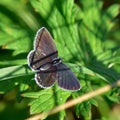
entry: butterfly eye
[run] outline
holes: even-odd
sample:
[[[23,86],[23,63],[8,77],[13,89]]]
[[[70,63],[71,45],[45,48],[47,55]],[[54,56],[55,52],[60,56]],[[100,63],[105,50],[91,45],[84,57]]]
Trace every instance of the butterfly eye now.
[[[54,58],[56,59],[52,60],[51,64],[54,66],[55,65],[59,65],[57,64],[61,63],[61,59],[59,58]]]

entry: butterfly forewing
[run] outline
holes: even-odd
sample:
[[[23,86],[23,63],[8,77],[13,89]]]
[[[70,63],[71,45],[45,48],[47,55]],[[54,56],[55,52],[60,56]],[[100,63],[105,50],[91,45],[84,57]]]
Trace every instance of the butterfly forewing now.
[[[38,70],[39,72],[40,68],[44,63],[48,63],[50,61],[50,58],[48,57],[45,58],[45,56],[43,54],[41,54],[41,52],[37,51],[34,50],[30,52],[29,55],[28,55],[29,57],[28,57],[28,63],[29,63],[29,65],[31,67],[32,70],[35,70],[35,71]],[[43,58],[44,58],[44,59]]]
[[[52,36],[50,35],[47,29],[43,27],[44,28],[42,28],[39,30],[38,31],[35,38],[36,39],[34,45],[34,49],[39,51],[44,55],[46,56],[51,54],[57,51],[55,44],[54,44]]]
[[[53,59],[57,57],[58,55],[56,47],[51,36],[47,30],[48,29],[45,29],[44,27],[39,30],[38,31],[35,38],[34,46],[34,50],[31,51],[28,55],[28,63],[30,67],[34,70],[40,70],[40,66],[41,68],[43,64],[47,64],[51,62],[52,60]],[[50,68],[49,66],[48,68]]]
[[[58,83],[58,84],[61,88],[69,90],[79,90],[80,89],[80,85],[78,80],[70,69],[71,68],[67,67],[68,66],[62,63],[60,63],[57,67],[58,81],[57,79]]]

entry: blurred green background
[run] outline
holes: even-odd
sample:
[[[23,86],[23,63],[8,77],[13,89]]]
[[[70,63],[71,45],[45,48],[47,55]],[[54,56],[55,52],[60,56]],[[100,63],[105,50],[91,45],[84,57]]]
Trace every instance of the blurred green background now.
[[[120,0],[0,0],[0,120],[23,120],[31,115],[30,114],[47,111],[53,108],[54,106],[65,103],[69,99],[76,98],[81,95],[94,90],[110,83],[111,84],[117,81],[120,77],[120,8]],[[82,87],[80,91],[73,93],[68,91],[64,91],[58,88],[57,84],[49,90],[44,90],[38,87],[33,79],[35,74],[28,68],[27,63],[27,56],[29,51],[33,49],[33,43],[35,35],[38,29],[39,29],[43,26],[46,27],[52,35],[59,52],[59,55],[65,63],[69,65],[80,81]],[[58,115],[46,118],[49,120],[63,120],[72,119],[72,117],[69,119],[68,116],[72,114],[74,120],[120,120],[120,88],[115,88],[104,95],[95,98],[80,104],[76,105],[73,109],[68,109],[68,111],[63,111]],[[55,101],[53,96],[57,95],[57,100]],[[48,102],[51,105],[47,105]]]

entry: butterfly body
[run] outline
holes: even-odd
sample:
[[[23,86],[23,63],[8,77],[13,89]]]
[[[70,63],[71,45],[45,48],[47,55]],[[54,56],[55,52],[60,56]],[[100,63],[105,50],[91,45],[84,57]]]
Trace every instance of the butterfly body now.
[[[68,66],[61,62],[63,61],[58,57],[58,52],[56,47],[51,36],[47,30],[47,29],[43,27],[39,30],[38,31],[35,38],[34,46],[34,50],[30,51],[30,53],[28,55],[28,64],[31,69],[36,72],[35,77],[36,82],[40,87],[47,88],[52,87],[50,86],[54,85],[55,81],[57,81],[58,85],[62,88],[68,90],[78,90],[80,89],[80,85],[78,80],[72,72]]]

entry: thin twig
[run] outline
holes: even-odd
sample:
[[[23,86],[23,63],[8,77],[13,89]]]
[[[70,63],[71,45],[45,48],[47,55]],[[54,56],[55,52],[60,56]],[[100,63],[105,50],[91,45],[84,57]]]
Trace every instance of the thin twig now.
[[[113,87],[120,86],[120,80],[117,81],[117,82],[111,85],[107,85],[101,88],[85,94],[75,99],[69,101],[64,104],[57,107],[56,107],[50,111],[48,112],[44,112],[40,114],[38,114],[27,119],[28,120],[42,120],[48,116],[49,115],[55,114],[56,113],[62,110],[66,109],[79,103],[81,103],[87,100],[99,95],[104,93],[112,89]]]

